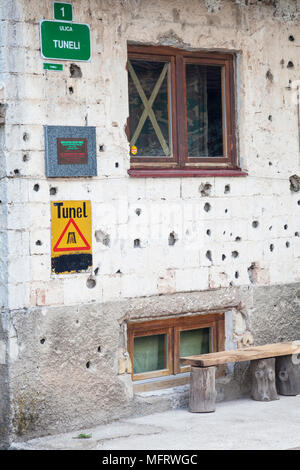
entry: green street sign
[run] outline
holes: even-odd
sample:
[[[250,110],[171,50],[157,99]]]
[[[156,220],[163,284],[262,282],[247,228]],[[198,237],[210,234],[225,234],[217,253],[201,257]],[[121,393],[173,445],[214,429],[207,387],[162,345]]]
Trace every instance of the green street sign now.
[[[56,2],[54,2],[53,6],[54,18],[55,20],[68,21],[72,21],[73,19],[73,11],[72,4],[68,3]]]
[[[45,63],[43,65],[43,69],[48,70],[53,70],[62,71],[63,69],[63,65],[61,64]]]
[[[41,54],[43,58],[48,59],[82,61],[89,61],[91,57],[90,27],[86,24],[76,23],[71,23],[59,21],[42,20],[40,23],[41,43]]]

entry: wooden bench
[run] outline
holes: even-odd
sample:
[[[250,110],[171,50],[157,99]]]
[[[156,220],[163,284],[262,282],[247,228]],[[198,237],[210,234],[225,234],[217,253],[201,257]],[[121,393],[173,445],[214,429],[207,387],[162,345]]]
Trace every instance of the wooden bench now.
[[[191,365],[190,387],[189,412],[211,412],[215,411],[216,390],[215,389],[215,374],[216,366],[236,362],[251,361],[250,365],[252,385],[251,396],[254,400],[265,401],[275,400],[279,399],[277,392],[282,395],[296,395],[300,394],[300,359],[297,358],[300,353],[300,341],[270,344],[262,346],[212,353],[195,356],[181,357],[180,359],[182,363]]]

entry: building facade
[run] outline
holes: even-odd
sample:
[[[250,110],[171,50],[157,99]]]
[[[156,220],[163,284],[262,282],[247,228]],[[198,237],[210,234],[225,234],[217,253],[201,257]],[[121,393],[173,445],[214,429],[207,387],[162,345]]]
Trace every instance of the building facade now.
[[[14,441],[81,428],[127,416],[187,406],[189,371],[180,364],[180,356],[300,338],[300,209],[299,126],[300,6],[297,0],[72,0],[72,16],[65,20],[64,2],[53,10],[54,1],[2,0],[0,4],[1,27],[0,72],[1,151],[0,168],[0,242],[1,264],[0,289],[1,308],[0,341],[0,437],[2,448]],[[220,369],[217,381],[218,401],[236,398],[249,394],[248,363]],[[90,25],[90,57],[61,60],[61,50],[75,55],[89,40],[76,35],[69,40],[45,35],[41,21],[56,19],[66,32],[76,24]],[[78,171],[93,154],[93,165],[85,175]],[[53,176],[49,166],[53,158],[60,173]],[[58,57],[45,49],[51,43]],[[49,143],[54,128],[54,145]],[[86,228],[80,225],[86,216]]]

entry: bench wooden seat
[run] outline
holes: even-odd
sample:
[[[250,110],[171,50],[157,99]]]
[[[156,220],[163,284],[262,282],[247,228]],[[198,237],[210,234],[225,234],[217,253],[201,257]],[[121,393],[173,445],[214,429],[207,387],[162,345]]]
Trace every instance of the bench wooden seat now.
[[[181,357],[180,361],[185,364],[191,365],[190,390],[189,410],[192,412],[208,412],[215,411],[215,400],[216,396],[215,385],[215,372],[216,366],[229,363],[236,362],[251,361],[250,366],[251,370],[252,386],[251,395],[254,400],[265,401],[275,400],[279,399],[277,392],[283,395],[296,395],[300,394],[300,359],[297,358],[300,353],[300,341],[276,343],[242,349],[218,352],[214,353],[185,357]]]
[[[179,358],[181,362],[187,364],[198,367],[205,367],[216,366],[232,362],[238,362],[283,356],[294,354],[300,354],[300,341],[298,345],[293,342],[286,342],[284,343],[276,343],[253,347],[248,347],[244,349],[231,350],[212,353],[194,356],[183,357]]]

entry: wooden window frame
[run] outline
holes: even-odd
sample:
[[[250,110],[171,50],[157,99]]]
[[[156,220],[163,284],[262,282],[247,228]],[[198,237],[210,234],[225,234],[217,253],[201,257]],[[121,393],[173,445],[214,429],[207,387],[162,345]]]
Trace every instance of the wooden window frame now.
[[[186,330],[190,330],[202,328],[210,328],[213,339],[210,343],[210,352],[215,352],[224,350],[225,344],[225,317],[224,313],[214,313],[210,314],[203,314],[177,317],[159,320],[130,322],[127,325],[127,346],[132,366],[132,380],[135,381],[168,376],[173,376],[190,371],[190,366],[180,366],[180,332]],[[168,368],[161,370],[135,374],[133,372],[134,340],[136,337],[157,335],[155,334],[168,334]]]
[[[183,331],[189,331],[199,329],[205,329],[209,328],[209,353],[216,351],[216,335],[212,333],[216,330],[216,323],[207,322],[202,324],[199,326],[193,326],[189,327],[185,326],[179,326],[174,329],[174,359],[177,359],[174,362],[174,368],[175,374],[186,372],[190,370],[190,366],[180,366],[180,333]]]
[[[234,59],[234,54],[227,53],[195,51],[191,52],[171,47],[157,46],[128,46],[128,60],[133,59],[137,60],[170,61],[170,85],[172,132],[172,157],[131,157],[131,167],[128,171],[129,175],[134,177],[211,176],[244,176],[248,174],[239,168],[237,157],[235,98]],[[220,157],[188,157],[187,126],[186,89],[185,65],[191,63],[209,65],[218,65],[223,67],[222,80],[222,88],[226,96],[222,94],[222,101],[225,105],[225,112],[223,109],[223,145],[227,147],[227,155]],[[130,119],[127,120],[126,133],[129,141],[130,135]]]
[[[168,338],[168,346],[167,367],[164,369],[162,369],[145,373],[139,373],[134,375],[135,379],[133,380],[142,380],[147,378],[151,378],[167,376],[172,374],[173,366],[172,342],[172,329],[168,327],[158,327],[150,330],[142,331],[136,331],[134,335],[130,339],[130,347],[133,353],[134,347],[134,338],[139,337],[152,336],[165,334]],[[132,358],[132,366],[133,364],[133,356]],[[132,368],[132,376],[133,374],[133,366]]]
[[[176,136],[177,132],[177,128],[175,116],[175,109],[172,103],[176,102],[175,87],[175,59],[170,55],[146,54],[145,52],[142,56],[143,60],[162,62],[169,62],[169,66],[170,76],[169,81],[170,81],[171,115],[171,142],[172,152],[173,156],[169,157],[135,157],[131,156],[131,161],[132,165],[138,168],[145,166],[146,168],[150,166],[157,167],[166,167],[173,168],[177,166],[176,157],[177,153],[178,155],[177,146],[177,141]],[[129,59],[141,59],[141,54],[137,54],[133,52],[130,55]],[[129,119],[127,124],[128,128],[127,134],[129,140],[129,130],[130,122]]]

